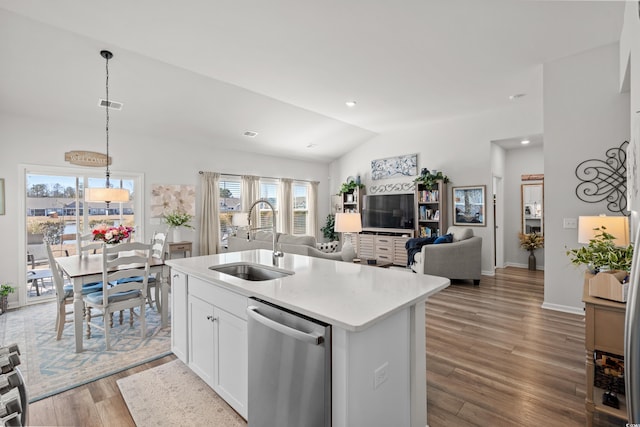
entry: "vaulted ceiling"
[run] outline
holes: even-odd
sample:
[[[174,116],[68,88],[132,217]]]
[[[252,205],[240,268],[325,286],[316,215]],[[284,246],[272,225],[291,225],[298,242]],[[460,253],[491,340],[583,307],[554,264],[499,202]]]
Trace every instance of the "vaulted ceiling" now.
[[[509,108],[515,103],[532,103],[542,109],[542,65],[546,62],[619,40],[622,25],[624,1],[452,0],[279,0],[89,1],[67,0],[0,0],[0,112],[100,127],[105,117],[97,102],[105,96],[105,64],[98,51],[108,49],[116,55],[110,63],[110,98],[125,104],[122,110],[112,114],[112,131],[158,135],[167,140],[225,147],[295,158],[330,161],[378,134],[487,110]],[[259,132],[253,140],[243,136],[244,131]],[[349,99],[358,102],[352,109],[344,105]],[[510,100],[515,93],[527,95]]]

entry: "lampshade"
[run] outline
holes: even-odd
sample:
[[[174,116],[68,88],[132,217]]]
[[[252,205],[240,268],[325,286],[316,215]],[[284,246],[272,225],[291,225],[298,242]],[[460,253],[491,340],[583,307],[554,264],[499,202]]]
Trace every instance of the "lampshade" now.
[[[248,213],[246,212],[234,212],[232,216],[232,225],[238,227],[245,227],[249,225],[248,220]]]
[[[362,232],[362,227],[361,218],[359,213],[336,213],[335,220],[334,230],[337,232],[343,232],[347,233]]]
[[[598,216],[579,216],[578,227],[578,243],[588,244],[590,240],[594,238],[596,234],[600,234],[600,231],[595,231],[594,228],[604,229],[609,234],[615,237],[614,244],[621,247],[628,246],[630,237],[628,217],[624,216],[609,216],[602,215]]]
[[[129,191],[125,189],[115,188],[86,188],[84,192],[85,197],[85,201],[92,202],[129,202]]]

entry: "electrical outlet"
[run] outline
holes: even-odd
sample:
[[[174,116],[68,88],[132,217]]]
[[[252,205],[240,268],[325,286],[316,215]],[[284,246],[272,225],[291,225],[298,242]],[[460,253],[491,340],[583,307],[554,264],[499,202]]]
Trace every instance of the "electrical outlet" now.
[[[374,389],[376,389],[383,383],[388,380],[388,362],[385,362],[384,364],[377,368],[374,372]]]

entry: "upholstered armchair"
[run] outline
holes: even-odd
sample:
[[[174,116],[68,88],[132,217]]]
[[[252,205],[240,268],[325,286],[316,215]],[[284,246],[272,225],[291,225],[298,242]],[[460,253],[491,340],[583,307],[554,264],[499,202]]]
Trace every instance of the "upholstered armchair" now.
[[[417,273],[426,274],[445,277],[451,279],[473,280],[475,286],[479,285],[481,277],[481,260],[482,238],[473,235],[473,229],[469,227],[450,226],[446,234],[452,234],[454,240],[450,243],[422,245],[421,251],[414,256],[414,262],[411,266],[412,270]]]

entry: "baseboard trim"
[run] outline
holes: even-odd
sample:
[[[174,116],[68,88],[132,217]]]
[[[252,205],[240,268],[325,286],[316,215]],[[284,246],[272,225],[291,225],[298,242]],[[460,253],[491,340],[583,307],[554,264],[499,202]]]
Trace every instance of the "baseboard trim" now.
[[[557,311],[584,316],[584,309],[571,306],[568,306],[544,302],[541,307],[541,308],[550,310]]]

